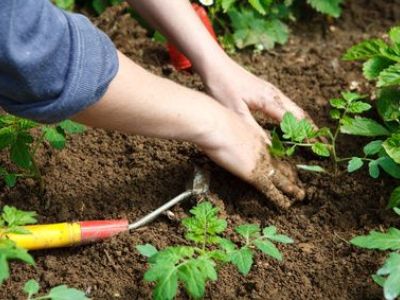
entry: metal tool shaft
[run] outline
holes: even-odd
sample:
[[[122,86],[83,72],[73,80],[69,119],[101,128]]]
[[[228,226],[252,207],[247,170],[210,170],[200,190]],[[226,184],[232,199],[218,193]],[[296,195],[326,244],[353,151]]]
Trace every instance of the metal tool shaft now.
[[[166,203],[157,209],[142,218],[134,223],[130,224],[128,227],[129,230],[136,229],[140,227],[145,225],[156,218],[157,217],[162,213],[166,211],[178,203],[191,196],[196,193],[192,190],[187,190],[181,194]]]

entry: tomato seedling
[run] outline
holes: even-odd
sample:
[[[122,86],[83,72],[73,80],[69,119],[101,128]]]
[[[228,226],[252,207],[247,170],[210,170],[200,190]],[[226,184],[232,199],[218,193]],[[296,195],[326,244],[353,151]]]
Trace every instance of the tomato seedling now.
[[[202,202],[189,211],[192,216],[182,220],[182,224],[186,229],[185,239],[193,245],[189,246],[176,246],[168,247],[159,251],[153,246],[149,244],[137,246],[138,251],[148,258],[149,267],[144,276],[145,281],[156,283],[153,293],[153,299],[174,299],[179,286],[182,283],[188,295],[196,299],[204,296],[206,283],[210,281],[216,281],[218,278],[217,265],[231,263],[236,266],[241,274],[246,275],[250,272],[253,262],[254,251],[258,250],[267,255],[279,260],[283,259],[281,252],[276,247],[274,242],[285,243],[290,243],[294,241],[285,235],[278,234],[276,227],[272,226],[261,229],[259,225],[253,224],[247,224],[236,227],[235,230],[241,241],[239,245],[224,237],[223,234],[227,227],[227,221],[217,216],[218,208],[212,206],[211,202]]]
[[[0,150],[8,150],[10,159],[19,171],[14,172],[9,170],[4,167],[0,167],[0,177],[2,177],[8,187],[14,187],[18,178],[34,178],[40,183],[40,187],[43,192],[44,186],[40,170],[35,159],[37,151],[42,144],[46,141],[55,149],[61,149],[65,147],[67,134],[72,134],[81,133],[85,130],[84,126],[69,120],[66,120],[55,125],[44,125],[25,119],[9,115],[0,115]],[[33,133],[34,129],[39,129],[41,132],[38,138]]]
[[[40,290],[40,286],[38,282],[32,279],[26,282],[23,289],[24,292],[27,296],[27,300],[43,300],[47,299],[52,300],[65,300],[69,299],[74,300],[90,300],[86,296],[84,292],[78,290],[73,288],[69,288],[68,286],[64,285],[60,285],[55,287],[50,290],[48,294],[39,296],[38,294]]]

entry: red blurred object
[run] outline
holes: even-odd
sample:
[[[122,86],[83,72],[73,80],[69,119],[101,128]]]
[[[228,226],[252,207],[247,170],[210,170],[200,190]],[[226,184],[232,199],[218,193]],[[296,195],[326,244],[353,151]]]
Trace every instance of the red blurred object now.
[[[172,65],[178,70],[183,70],[190,69],[192,65],[189,59],[183,54],[172,44],[168,42],[167,46],[170,58]],[[213,28],[210,20],[208,17],[206,10],[202,6],[195,3],[191,3],[193,8],[207,29],[215,40],[217,41],[217,37]]]
[[[121,232],[128,230],[128,220],[124,219],[120,220],[109,220],[89,221],[85,221],[79,222],[81,229],[81,242],[83,243],[92,242],[105,239],[113,236]]]

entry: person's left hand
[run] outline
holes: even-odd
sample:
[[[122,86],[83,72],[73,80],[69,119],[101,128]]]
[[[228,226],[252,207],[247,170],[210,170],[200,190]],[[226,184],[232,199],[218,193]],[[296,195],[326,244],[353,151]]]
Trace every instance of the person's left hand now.
[[[281,121],[286,112],[291,112],[299,120],[307,117],[307,114],[297,105],[272,84],[257,77],[249,72],[228,57],[219,67],[209,68],[202,76],[203,81],[206,86],[208,93],[226,107],[232,110],[238,114],[249,123],[257,128],[261,129],[250,112],[253,110],[259,110],[277,121]]]

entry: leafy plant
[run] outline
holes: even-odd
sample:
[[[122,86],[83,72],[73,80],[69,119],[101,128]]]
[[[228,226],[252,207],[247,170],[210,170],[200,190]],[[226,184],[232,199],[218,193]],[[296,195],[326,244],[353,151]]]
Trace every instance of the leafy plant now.
[[[145,281],[156,283],[153,293],[153,299],[173,299],[177,292],[179,285],[182,284],[189,295],[195,299],[204,297],[206,282],[218,280],[218,266],[227,263],[231,263],[236,266],[241,274],[246,275],[250,272],[253,262],[254,251],[257,250],[278,260],[283,260],[282,255],[273,242],[286,243],[293,243],[292,239],[284,235],[278,234],[276,227],[270,226],[261,230],[260,226],[255,224],[247,224],[236,227],[235,231],[241,241],[239,245],[224,237],[223,234],[227,227],[227,221],[217,217],[218,209],[208,202],[202,202],[189,211],[192,216],[181,221],[186,230],[185,238],[192,245],[172,246],[158,251],[155,247],[149,244],[137,246],[138,251],[148,258],[149,267],[144,276]]]
[[[19,247],[12,241],[7,238],[7,234],[28,234],[30,233],[21,226],[36,223],[36,212],[22,211],[10,206],[4,206],[0,218],[0,284],[10,277],[8,261],[13,260],[19,260],[31,265],[34,265],[34,260],[28,253],[26,250]]]
[[[40,292],[40,286],[37,281],[32,279],[26,282],[24,286],[23,290],[27,296],[27,300],[42,300],[46,299],[55,300],[65,300],[69,299],[74,300],[86,300],[90,299],[86,297],[84,292],[78,290],[73,288],[69,288],[68,286],[64,285],[57,286],[51,289],[48,294],[40,296],[36,295]]]
[[[42,191],[44,186],[39,168],[35,158],[37,151],[42,144],[46,141],[55,149],[61,149],[65,147],[67,134],[72,134],[81,133],[85,130],[84,126],[68,120],[59,123],[55,125],[44,125],[25,119],[9,115],[0,115],[0,150],[7,150],[11,161],[19,171],[13,171],[9,170],[4,167],[0,167],[0,175],[4,180],[7,186],[11,187],[15,186],[17,179],[23,177],[30,177],[39,181]],[[38,129],[42,132],[38,138],[33,134],[33,129]]]

